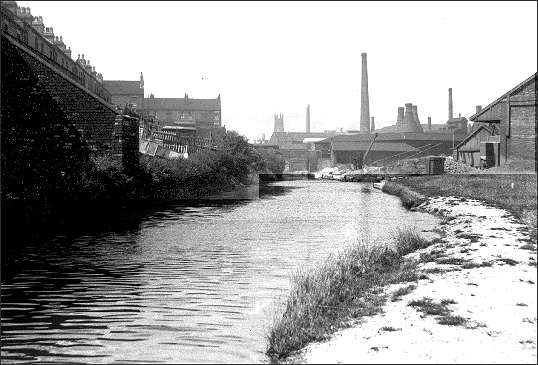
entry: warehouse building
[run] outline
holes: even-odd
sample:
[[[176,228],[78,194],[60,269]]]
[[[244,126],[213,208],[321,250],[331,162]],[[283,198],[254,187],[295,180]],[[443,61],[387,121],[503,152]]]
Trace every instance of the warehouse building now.
[[[498,163],[502,166],[508,161],[534,161],[534,170],[536,170],[536,73],[531,76],[501,96],[483,109],[478,106],[476,114],[469,118],[473,123],[473,131],[478,130],[482,126],[486,126],[497,136],[499,153]],[[482,155],[483,159],[492,159],[491,155]],[[494,151],[494,147],[490,147],[488,151]]]

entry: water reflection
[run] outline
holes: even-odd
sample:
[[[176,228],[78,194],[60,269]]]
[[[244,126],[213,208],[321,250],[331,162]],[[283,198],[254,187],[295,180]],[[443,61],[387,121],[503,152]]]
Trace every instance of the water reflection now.
[[[265,334],[279,297],[285,296],[289,283],[289,274],[296,270],[314,265],[343,246],[356,240],[357,233],[375,238],[389,235],[390,231],[404,223],[429,228],[435,223],[435,218],[421,213],[404,211],[397,198],[378,193],[362,193],[361,185],[302,180],[276,183],[260,187],[258,199],[237,201],[224,199],[164,207],[159,210],[146,209],[132,215],[144,216],[135,226],[123,231],[111,231],[92,234],[59,236],[20,250],[12,258],[11,275],[2,278],[2,361],[113,362],[264,362]]]

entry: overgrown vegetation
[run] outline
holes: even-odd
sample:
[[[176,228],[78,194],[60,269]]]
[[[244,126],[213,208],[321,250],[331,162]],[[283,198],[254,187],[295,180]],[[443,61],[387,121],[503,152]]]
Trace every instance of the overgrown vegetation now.
[[[382,191],[387,193],[393,195],[399,196],[403,205],[407,208],[412,208],[421,204],[426,200],[426,197],[408,188],[407,187],[391,181],[387,181],[383,186]]]
[[[346,249],[335,257],[331,257],[321,266],[311,271],[298,273],[292,279],[292,288],[281,315],[277,315],[268,335],[267,355],[274,359],[283,359],[310,342],[324,339],[339,328],[348,326],[349,320],[380,312],[386,298],[377,290],[379,286],[400,281],[414,269],[404,262],[403,256],[415,250],[426,247],[430,244],[413,230],[398,230],[394,238],[394,246],[382,245],[371,246],[366,243],[361,243]],[[414,275],[412,280],[419,280],[420,276]],[[408,273],[402,276],[402,272]]]
[[[84,155],[78,163],[56,172],[54,176],[28,185],[33,188],[22,190],[18,188],[20,184],[11,181],[11,177],[32,173],[38,168],[46,172],[46,163],[37,161],[34,165],[17,164],[23,170],[13,170],[15,163],[10,160],[2,160],[10,170],[2,168],[2,198],[7,199],[66,201],[104,201],[110,204],[140,201],[166,201],[180,199],[194,199],[216,192],[228,190],[238,185],[247,183],[250,175],[261,172],[281,173],[284,167],[284,161],[280,155],[269,151],[257,152],[244,138],[233,131],[228,131],[217,143],[217,148],[213,150],[202,150],[193,154],[189,159],[178,159],[170,160],[141,155],[139,168],[129,171],[124,170],[118,162],[108,156],[98,156]]]

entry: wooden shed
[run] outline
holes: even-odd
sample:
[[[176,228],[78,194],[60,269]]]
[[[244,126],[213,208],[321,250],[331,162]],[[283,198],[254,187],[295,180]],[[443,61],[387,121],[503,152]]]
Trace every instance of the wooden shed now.
[[[480,126],[455,147],[455,155],[456,159],[474,167],[489,167],[498,166],[500,162],[499,135],[495,135],[495,131],[491,128],[482,125]]]

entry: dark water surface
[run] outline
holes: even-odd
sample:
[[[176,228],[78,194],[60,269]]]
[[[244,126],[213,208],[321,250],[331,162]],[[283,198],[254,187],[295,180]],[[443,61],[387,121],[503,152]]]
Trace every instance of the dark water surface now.
[[[405,211],[398,198],[375,191],[368,193],[360,191],[366,184],[303,180],[272,183],[260,193],[259,198],[244,201],[220,200],[187,206],[174,206],[151,211],[131,228],[80,235],[60,235],[38,242],[12,253],[2,283],[1,329],[2,363],[28,361],[105,363],[120,362],[268,362],[264,354],[266,343],[265,336],[277,304],[284,299],[289,287],[289,276],[297,269],[311,267],[346,245],[355,242],[357,236],[386,237],[397,227],[416,226],[418,230],[433,229],[438,219],[423,213]],[[229,194],[219,198],[230,198]]]

